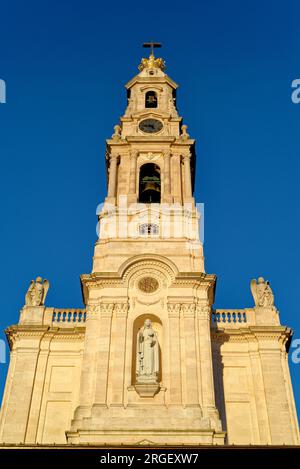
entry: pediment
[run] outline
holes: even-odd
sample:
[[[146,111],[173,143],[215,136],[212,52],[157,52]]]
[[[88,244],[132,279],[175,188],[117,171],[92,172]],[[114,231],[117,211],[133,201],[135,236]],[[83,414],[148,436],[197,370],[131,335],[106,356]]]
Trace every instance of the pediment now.
[[[145,439],[143,440],[142,440],[138,442],[137,441],[137,445],[144,446],[153,446],[156,444],[150,440]]]

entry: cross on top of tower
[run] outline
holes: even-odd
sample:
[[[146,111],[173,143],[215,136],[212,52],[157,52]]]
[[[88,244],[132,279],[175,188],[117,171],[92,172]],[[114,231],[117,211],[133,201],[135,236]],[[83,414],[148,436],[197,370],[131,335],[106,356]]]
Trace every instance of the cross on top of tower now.
[[[143,47],[146,48],[151,48],[151,55],[154,55],[154,48],[161,48],[162,46],[162,44],[161,43],[150,41],[152,42],[147,42],[143,43]]]
[[[149,42],[143,43],[143,47],[146,48],[150,48],[151,52],[149,58],[142,58],[141,64],[138,67],[140,71],[144,70],[145,68],[150,69],[158,68],[162,70],[164,70],[165,66],[165,61],[161,58],[159,58],[155,59],[154,54],[154,48],[161,48],[162,44],[161,43],[150,41],[152,42]]]

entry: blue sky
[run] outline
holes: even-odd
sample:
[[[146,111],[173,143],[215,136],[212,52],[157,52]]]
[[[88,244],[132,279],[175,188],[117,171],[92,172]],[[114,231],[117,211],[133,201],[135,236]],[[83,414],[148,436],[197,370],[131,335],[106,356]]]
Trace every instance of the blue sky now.
[[[178,107],[192,137],[197,138],[196,200],[205,203],[205,241],[206,271],[218,275],[216,307],[239,308],[253,306],[249,286],[250,278],[262,275],[271,282],[282,323],[294,328],[294,338],[300,338],[299,295],[299,233],[300,106],[291,102],[291,81],[300,77],[299,46],[299,26],[300,4],[295,1],[232,1],[211,0],[201,1],[132,2],[68,1],[10,1],[1,2],[0,57],[0,77],[7,83],[7,104],[0,104],[1,210],[1,301],[0,330],[16,322],[30,280],[40,274],[52,282],[46,304],[58,307],[82,307],[79,274],[90,272],[96,232],[96,205],[104,199],[106,189],[104,165],[105,139],[110,136],[126,104],[125,83],[137,73],[137,66],[143,53],[140,43],[153,39],[164,43],[160,54],[166,59],[168,75],[179,83]],[[300,403],[300,364],[290,364],[298,410]],[[0,363],[0,396],[2,391],[7,367]]]

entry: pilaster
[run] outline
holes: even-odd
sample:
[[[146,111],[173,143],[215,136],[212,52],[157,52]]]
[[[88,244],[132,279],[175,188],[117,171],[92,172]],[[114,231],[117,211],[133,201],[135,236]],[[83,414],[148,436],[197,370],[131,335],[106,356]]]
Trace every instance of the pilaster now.
[[[109,373],[109,360],[110,356],[111,336],[112,314],[113,316],[114,303],[100,303],[100,335],[98,340],[97,367],[97,380],[96,384],[95,405],[101,405],[106,406],[107,404],[108,377]]]
[[[185,403],[187,406],[192,405],[199,405],[198,390],[198,376],[199,370],[197,369],[196,354],[196,339],[195,316],[195,304],[181,304],[181,312],[183,320],[184,334],[184,353],[185,375],[185,384],[186,388]]]
[[[111,348],[110,358],[111,357],[109,368],[110,378],[108,386],[109,390],[108,400],[111,405],[120,406],[124,405],[125,366],[126,346],[127,318],[128,316],[128,303],[126,298],[126,301],[115,304],[113,316]]]
[[[26,434],[31,403],[36,374],[37,361],[39,356],[41,339],[48,328],[43,326],[14,326],[8,329],[8,333],[12,335],[14,343],[13,345],[14,357],[10,374],[11,383],[5,396],[6,402],[3,402],[3,412],[2,417],[3,421],[2,428],[2,440],[6,443],[24,443]]]
[[[169,402],[170,405],[182,405],[182,377],[181,372],[182,362],[180,342],[181,341],[180,312],[181,307],[180,303],[169,303],[168,306],[169,330],[169,352],[170,362],[169,366],[170,372],[170,379]]]

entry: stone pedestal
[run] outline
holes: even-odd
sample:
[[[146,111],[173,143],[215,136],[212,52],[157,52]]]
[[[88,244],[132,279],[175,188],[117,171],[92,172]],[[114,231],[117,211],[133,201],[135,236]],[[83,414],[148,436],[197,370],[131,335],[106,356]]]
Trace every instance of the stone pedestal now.
[[[134,387],[136,391],[140,397],[153,397],[158,392],[160,388],[160,384],[158,383],[156,378],[151,376],[147,377],[148,376],[138,376],[136,380],[136,383]]]

